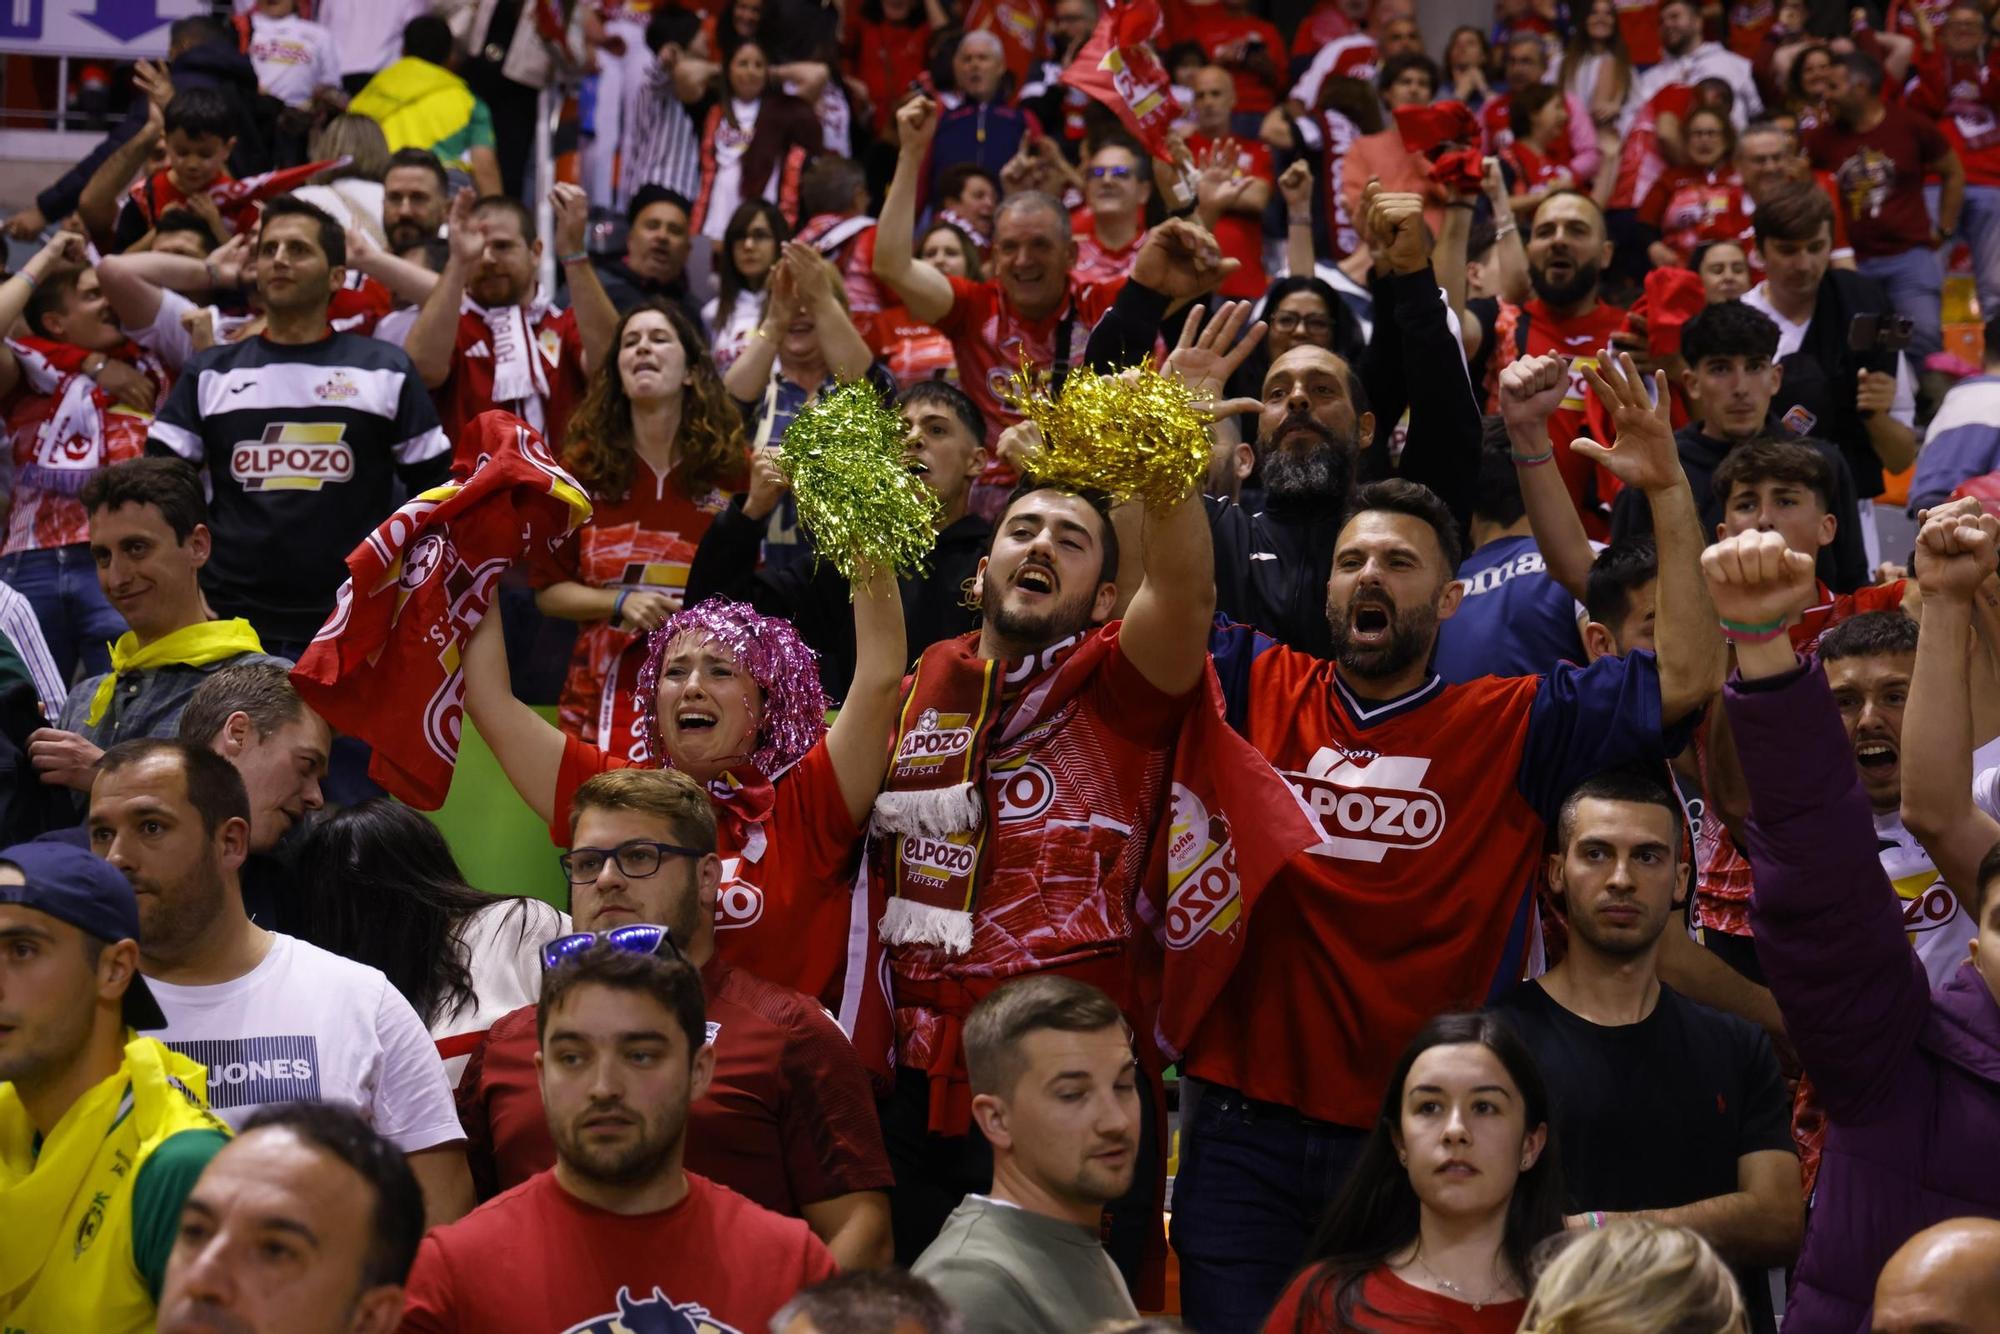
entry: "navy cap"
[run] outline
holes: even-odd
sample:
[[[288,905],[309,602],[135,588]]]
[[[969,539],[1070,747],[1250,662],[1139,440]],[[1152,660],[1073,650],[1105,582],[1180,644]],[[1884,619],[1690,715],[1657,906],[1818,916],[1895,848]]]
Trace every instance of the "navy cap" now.
[[[26,883],[19,885],[0,883],[0,904],[13,904],[37,910],[73,926],[91,936],[107,942],[140,938],[140,923],[135,893],[124,875],[105,860],[66,842],[36,841],[0,849],[0,863],[19,868]],[[123,1013],[129,1026],[142,1030],[167,1028],[167,1021],[142,977],[135,973],[123,999]]]

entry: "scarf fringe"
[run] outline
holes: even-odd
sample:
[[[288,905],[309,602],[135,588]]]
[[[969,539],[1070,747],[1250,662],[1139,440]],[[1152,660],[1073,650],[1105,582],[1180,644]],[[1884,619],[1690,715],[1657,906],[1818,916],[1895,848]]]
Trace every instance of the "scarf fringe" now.
[[[966,782],[947,788],[881,792],[874,802],[873,826],[877,832],[936,838],[951,834],[969,833],[979,829],[983,819],[983,803],[976,783]]]
[[[970,913],[925,904],[909,898],[897,897],[889,900],[884,915],[877,926],[884,945],[929,945],[941,948],[954,957],[968,954],[972,946],[973,920]]]

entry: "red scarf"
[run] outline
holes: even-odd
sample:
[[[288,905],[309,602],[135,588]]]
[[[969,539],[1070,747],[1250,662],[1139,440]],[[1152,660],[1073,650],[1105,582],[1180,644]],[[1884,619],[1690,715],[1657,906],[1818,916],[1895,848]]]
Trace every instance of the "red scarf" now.
[[[469,474],[411,499],[347,557],[350,578],[339,591],[335,609],[291,674],[298,691],[333,727],[367,739],[373,748],[369,775],[399,799],[420,809],[437,809],[449,791],[460,739],[464,684],[459,662],[463,643],[484,614],[499,576],[523,555],[546,558],[590,516],[590,505],[579,485],[559,467],[540,436],[511,414],[493,410],[474,419],[460,453],[475,460]]]
[[[305,184],[321,172],[347,163],[350,159],[343,157],[267,172],[240,179],[223,176],[202,190],[237,234],[255,227],[257,216],[256,204],[267,198],[286,193]],[[185,204],[187,196],[173,181],[170,170],[161,170],[131,189],[128,199],[150,228],[165,211]]]

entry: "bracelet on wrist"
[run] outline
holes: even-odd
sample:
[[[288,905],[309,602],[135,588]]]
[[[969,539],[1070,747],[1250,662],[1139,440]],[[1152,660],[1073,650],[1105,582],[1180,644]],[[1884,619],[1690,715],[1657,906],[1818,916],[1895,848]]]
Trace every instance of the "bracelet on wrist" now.
[[[41,277],[24,267],[14,275],[24,280],[32,290],[38,286]]]
[[[1733,642],[1754,644],[1772,641],[1788,633],[1787,618],[1765,623],[1752,623],[1732,621],[1726,618],[1718,618],[1718,625]]]
[[[612,626],[617,627],[623,622],[622,611],[631,590],[621,590],[617,595],[611,615],[609,619]]]
[[[1589,1230],[1601,1230],[1606,1224],[1606,1216],[1604,1211],[1591,1211],[1585,1215]]]
[[[587,251],[581,250],[563,254],[558,256],[559,263],[566,265],[586,261],[589,257]]]
[[[1538,454],[1528,454],[1511,448],[1509,452],[1511,458],[1516,465],[1522,467],[1534,467],[1549,463],[1556,457],[1554,449]]]
[[[1510,221],[1502,226],[1496,227],[1494,233],[1496,240],[1501,237],[1514,233],[1518,230],[1517,223]]]

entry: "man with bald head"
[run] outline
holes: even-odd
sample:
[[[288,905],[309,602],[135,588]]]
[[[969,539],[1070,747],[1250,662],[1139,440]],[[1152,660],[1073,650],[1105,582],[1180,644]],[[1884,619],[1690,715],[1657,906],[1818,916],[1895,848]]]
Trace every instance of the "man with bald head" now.
[[[1273,174],[1269,149],[1254,137],[1237,138],[1231,134],[1231,118],[1237,107],[1235,82],[1229,71],[1215,64],[1197,69],[1192,82],[1194,131],[1184,139],[1197,163],[1229,171],[1229,181],[1214,198],[1199,205],[1198,217],[1215,235],[1225,257],[1239,261],[1240,267],[1225,278],[1218,292],[1225,297],[1256,300],[1268,285],[1263,262],[1262,216],[1272,194]]]
[[[1871,1334],[1974,1334],[1978,1331],[2000,1330],[2000,1221],[1981,1218],[1959,1218],[1940,1223],[1914,1235],[1886,1263],[1876,1284]]]
[[[1012,104],[1002,91],[1006,69],[1004,48],[997,35],[980,28],[961,36],[952,61],[954,91],[945,95],[945,107],[936,129],[935,152],[931,155],[926,180],[933,193],[945,168],[968,161],[997,174],[1020,149],[1023,139],[1041,132],[1033,115]]]

